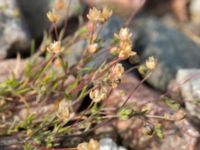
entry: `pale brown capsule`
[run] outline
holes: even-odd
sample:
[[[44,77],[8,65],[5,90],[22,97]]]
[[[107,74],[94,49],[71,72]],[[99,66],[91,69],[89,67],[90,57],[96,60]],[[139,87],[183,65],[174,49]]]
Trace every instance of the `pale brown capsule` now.
[[[101,11],[99,10],[94,7],[95,8],[92,8],[90,9],[88,15],[87,13],[87,18],[91,21],[99,21],[100,19]]]
[[[154,129],[153,125],[149,124],[145,124],[143,128],[143,130],[144,134],[148,135],[152,135],[154,133]]]
[[[55,10],[51,10],[53,11],[49,11],[47,14],[47,17],[51,23],[56,23],[58,21],[59,17],[56,13]]]
[[[157,60],[152,56],[150,56],[146,61],[145,63],[147,68],[147,69],[152,70],[154,70],[156,66],[157,62]]]

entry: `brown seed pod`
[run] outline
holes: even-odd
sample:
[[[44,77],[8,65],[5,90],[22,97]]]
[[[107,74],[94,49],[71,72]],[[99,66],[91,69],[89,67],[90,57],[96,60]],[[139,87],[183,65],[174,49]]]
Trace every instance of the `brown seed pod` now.
[[[153,135],[154,131],[154,126],[148,123],[146,123],[143,128],[144,135],[145,134],[150,136]]]

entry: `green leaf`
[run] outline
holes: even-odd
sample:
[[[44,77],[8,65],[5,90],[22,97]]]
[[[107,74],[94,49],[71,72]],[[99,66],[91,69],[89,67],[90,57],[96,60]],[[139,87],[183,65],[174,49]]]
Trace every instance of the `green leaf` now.
[[[135,112],[137,113],[136,114],[141,116],[145,116],[148,111],[146,110],[142,111]]]
[[[115,37],[114,36],[111,42],[111,43],[115,45],[119,43],[119,39],[118,39]]]
[[[66,73],[68,69],[68,62],[64,60],[63,56],[61,55],[60,54],[59,59],[60,59],[63,71]]]
[[[176,110],[178,110],[180,108],[180,104],[173,100],[166,97],[164,100],[167,105],[168,106],[173,109]]]
[[[95,115],[99,112],[98,111],[97,103],[95,103],[92,108],[91,111],[93,115]]]
[[[25,71],[25,76],[28,78],[30,78],[31,72],[32,68],[31,70],[32,66],[32,62],[30,61],[26,64]]]
[[[132,110],[127,108],[123,108],[119,110],[118,115],[120,118],[120,119],[125,120],[127,120],[131,114],[132,112]]]
[[[91,67],[87,66],[89,67],[85,67],[81,69],[80,70],[81,75],[83,72],[88,72],[93,71],[93,67]]]
[[[31,89],[29,88],[23,88],[25,89],[20,89],[15,92],[16,94],[20,95],[25,93],[29,91]]]
[[[155,124],[155,133],[158,137],[162,139],[163,137],[164,139],[163,128],[161,124],[157,124],[156,126]]]
[[[14,79],[10,79],[8,80],[7,80],[6,84],[12,88],[16,88],[19,84],[20,83],[16,80]]]
[[[88,32],[88,28],[87,27],[83,27],[79,29],[77,33],[78,36],[80,36]]]
[[[32,40],[31,43],[31,57],[33,55],[36,49],[35,46],[35,40]]]
[[[21,128],[26,129],[33,124],[32,123],[32,122],[35,116],[35,113],[34,113],[30,115],[24,120],[20,123],[19,122],[18,128]]]
[[[85,85],[87,86],[84,86],[79,96],[79,99],[83,99],[81,98],[85,97],[87,91],[87,87],[89,86]]]
[[[38,136],[39,137],[36,137],[33,139],[36,144],[41,145],[42,143],[42,138]]]
[[[75,89],[77,86],[79,82],[78,78],[77,80],[76,80],[71,84],[69,85],[69,89]]]
[[[30,143],[25,143],[24,150],[34,150],[34,147],[33,149]]]

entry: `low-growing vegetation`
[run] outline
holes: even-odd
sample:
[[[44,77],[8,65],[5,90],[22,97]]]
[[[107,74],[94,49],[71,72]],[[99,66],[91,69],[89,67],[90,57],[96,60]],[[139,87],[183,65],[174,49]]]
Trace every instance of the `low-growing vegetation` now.
[[[148,120],[149,117],[160,119],[171,120],[170,115],[160,116],[156,116],[148,115],[148,111],[144,109],[137,109],[128,102],[135,91],[151,74],[156,67],[157,61],[153,56],[149,57],[143,64],[135,66],[126,71],[121,62],[129,58],[138,55],[133,51],[132,38],[132,34],[127,27],[122,27],[118,32],[113,35],[113,39],[109,46],[104,46],[104,40],[99,36],[112,14],[111,10],[107,8],[100,10],[95,8],[91,8],[87,16],[91,28],[83,26],[72,35],[64,38],[63,31],[59,32],[56,25],[59,20],[59,13],[63,8],[62,1],[54,7],[56,8],[48,12],[47,16],[52,25],[50,33],[45,35],[39,50],[35,52],[34,41],[32,44],[32,56],[28,61],[24,72],[18,77],[14,71],[8,79],[0,84],[0,136],[4,135],[11,136],[17,136],[20,142],[14,144],[22,144],[26,150],[43,147],[70,147],[79,150],[95,150],[99,149],[98,137],[92,136],[88,136],[98,128],[110,123],[116,119],[126,120],[133,117],[141,118],[144,122],[144,133],[148,135],[157,134],[161,139],[163,136],[161,124],[152,125]],[[108,99],[112,92],[122,81],[123,75],[135,69],[139,69],[137,70],[145,76],[139,85],[136,86],[131,93],[125,100],[122,99],[117,107],[107,107],[104,102]],[[83,52],[79,61],[74,66],[69,66],[68,61],[65,56],[72,52],[70,47],[77,41],[82,39],[87,40],[87,45]],[[106,59],[101,65],[92,67],[88,64],[97,60],[99,53],[108,53],[111,59]],[[84,137],[87,136],[91,139],[88,143],[80,143],[74,142],[74,137]],[[169,100],[166,102],[177,110],[178,106]],[[23,115],[17,114],[23,109]],[[53,37],[51,32],[54,32],[55,38]],[[63,141],[68,142],[63,145]]]

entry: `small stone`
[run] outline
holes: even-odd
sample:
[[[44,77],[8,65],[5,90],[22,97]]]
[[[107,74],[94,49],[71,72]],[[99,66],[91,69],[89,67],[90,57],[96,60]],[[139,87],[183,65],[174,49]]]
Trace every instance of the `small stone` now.
[[[180,88],[180,92],[184,102],[186,106],[186,108],[191,115],[197,117],[199,120],[200,122],[200,106],[198,105],[200,102],[200,70],[198,69],[180,69],[177,74],[176,77],[176,81],[178,84]]]
[[[6,1],[4,0],[0,0],[0,59],[2,59],[8,56],[12,56],[17,51],[24,52],[28,47],[30,43],[30,36],[25,24],[22,19],[20,11],[17,5],[15,0],[10,0]]]
[[[100,34],[100,38],[104,40],[104,47],[106,47],[102,49],[97,52],[95,56],[96,56],[95,59],[96,57],[95,61],[90,62],[88,65],[89,67],[93,67],[96,68],[101,65],[104,61],[107,61],[111,59],[112,58],[110,52],[108,50],[104,52],[101,51],[103,51],[108,47],[110,46],[110,42],[111,43],[114,36],[114,32],[115,33],[122,27],[123,23],[122,19],[120,17],[112,16],[108,21]],[[97,31],[99,30],[98,28]]]
[[[105,139],[101,139],[100,142],[100,150],[118,150],[118,146],[117,145],[112,139],[108,138],[103,138]]]
[[[115,32],[117,32],[120,27],[122,26],[123,22],[121,18],[115,16],[110,18],[104,27],[101,33],[100,34],[100,38],[104,40],[105,44],[104,47],[108,47],[110,43],[111,42]],[[87,41],[85,40],[81,40],[71,46],[70,50],[68,54],[65,59],[69,62],[69,66],[72,66],[77,63],[80,59],[84,50],[87,46]],[[88,64],[88,67],[97,67],[102,64],[105,60],[108,60],[111,56],[109,52],[110,51],[103,52],[102,54],[103,49],[94,54],[98,57],[95,57],[96,59]],[[97,30],[98,31],[99,27]]]
[[[50,23],[46,15],[48,11],[53,10],[55,6],[55,0],[40,0],[36,2],[35,0],[17,0],[19,7],[20,5],[21,10],[26,22],[27,23],[33,37],[34,38],[36,38],[41,37],[44,31],[44,30],[48,30],[49,26],[50,28]],[[78,1],[80,0],[71,0],[70,8],[69,11],[68,18],[78,16],[82,14],[84,10],[84,6]],[[67,0],[68,1],[65,0],[65,7],[60,13],[59,11],[60,18],[59,25],[63,23],[63,22],[67,16],[66,16],[68,9],[67,9],[69,1]]]

